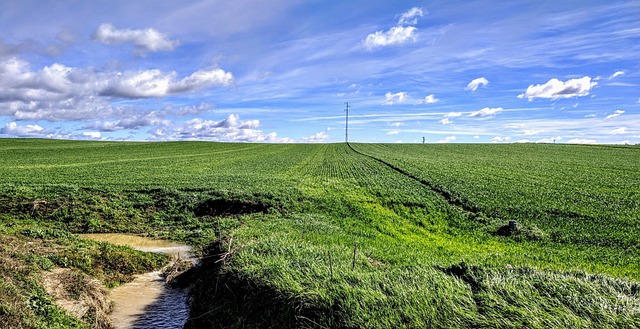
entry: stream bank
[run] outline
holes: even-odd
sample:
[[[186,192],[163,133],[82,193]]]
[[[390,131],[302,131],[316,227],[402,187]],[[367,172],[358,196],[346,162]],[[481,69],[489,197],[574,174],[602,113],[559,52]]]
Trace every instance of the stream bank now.
[[[161,329],[182,328],[189,315],[188,297],[186,289],[171,287],[166,281],[161,270],[137,275],[133,281],[119,286],[110,290],[110,296],[113,303],[113,309],[109,316],[115,329],[137,328],[135,329],[157,328]],[[173,259],[172,263],[183,260],[190,260],[194,262],[190,257],[191,248],[186,245],[164,240],[159,240],[125,234],[110,233],[108,234],[80,234],[84,238],[120,245],[127,245],[138,250],[163,253],[170,255]]]

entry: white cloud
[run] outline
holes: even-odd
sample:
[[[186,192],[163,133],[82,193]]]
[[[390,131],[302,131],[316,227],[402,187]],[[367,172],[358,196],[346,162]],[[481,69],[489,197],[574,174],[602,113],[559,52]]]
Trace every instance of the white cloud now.
[[[157,70],[114,72],[98,72],[92,69],[74,68],[59,64],[53,64],[38,70],[32,70],[28,62],[15,57],[7,58],[0,58],[0,115],[12,117],[16,120],[41,120],[54,121],[93,120],[114,117],[121,118],[136,111],[133,107],[114,107],[111,98],[137,98],[160,97],[195,91],[216,85],[229,85],[233,83],[233,75],[220,69],[200,70],[182,79],[178,79],[176,71],[167,73]]]
[[[612,114],[608,115],[605,119],[605,120],[609,120],[614,119],[625,113],[625,111],[623,110],[617,110]]]
[[[476,135],[472,137],[475,139],[480,139],[480,136]]]
[[[595,113],[586,115],[585,114],[585,118],[592,118],[596,117],[596,114]]]
[[[530,85],[525,92],[525,93],[518,95],[518,98],[528,98],[530,101],[536,98],[545,98],[549,99],[568,98],[585,96],[589,95],[589,91],[598,83],[590,81],[593,80],[588,76],[577,79],[571,79],[564,82],[554,78],[542,85]]]
[[[391,105],[404,102],[407,97],[407,93],[405,92],[399,92],[393,94],[389,92],[385,94],[385,101],[382,105]]]
[[[4,127],[0,129],[0,133],[14,137],[45,137],[47,134],[46,130],[42,127],[38,125],[19,125],[15,122],[8,122]]]
[[[169,91],[172,94],[189,92],[213,85],[222,85],[227,86],[233,83],[234,79],[232,74],[221,69],[214,69],[210,70],[199,70],[177,82],[171,85]]]
[[[378,31],[374,33],[368,35],[364,41],[364,44],[367,49],[372,49],[392,45],[398,45],[406,43],[408,41],[416,41],[416,33],[417,28],[410,26],[396,26],[387,31]]]
[[[565,143],[572,144],[595,144],[597,140],[589,139],[574,138],[574,139],[569,140]]]
[[[467,90],[476,91],[479,86],[483,86],[486,87],[489,83],[489,82],[486,78],[482,77],[472,80],[466,87]]]
[[[438,143],[450,143],[455,141],[456,140],[456,136],[448,136],[444,138],[437,141],[435,142]]]
[[[400,45],[410,41],[415,41],[417,38],[416,34],[417,28],[413,26],[404,26],[407,25],[416,25],[418,17],[422,17],[424,14],[424,10],[418,7],[414,7],[402,14],[396,26],[393,27],[386,31],[379,31],[370,34],[362,41],[365,47],[370,50],[381,47],[393,45]]]
[[[402,14],[398,22],[398,25],[413,25],[417,24],[417,18],[419,17],[423,17],[424,15],[424,10],[418,7],[414,7]]]
[[[617,71],[609,77],[609,81],[610,80],[626,73],[623,71]]]
[[[503,107],[499,107],[497,108],[484,108],[478,111],[473,112],[468,116],[471,117],[481,117],[493,115],[497,114],[503,111]]]
[[[440,100],[436,98],[434,94],[429,94],[431,95],[427,95],[422,102],[424,104],[431,104],[435,103],[439,101]]]
[[[127,72],[122,74],[118,74],[108,82],[109,86],[100,92],[101,95],[113,97],[132,98],[147,98],[162,97],[174,94],[185,93],[195,91],[204,88],[208,86],[219,85],[227,86],[233,83],[233,75],[221,69],[205,70],[198,71],[176,82],[177,72],[166,73],[156,69],[151,70]]]
[[[397,135],[401,132],[398,130],[391,130],[393,131],[389,131],[385,134],[388,135]]]
[[[319,132],[309,137],[303,138],[302,137],[302,142],[309,143],[323,143],[329,140],[330,139],[330,135],[329,135],[324,132]]]
[[[292,142],[293,140],[289,138],[279,138],[275,132],[269,133],[265,133],[257,129],[260,125],[259,120],[252,120],[242,121],[237,114],[231,114],[226,119],[218,121],[195,118],[187,121],[179,127],[163,129],[155,129],[152,134],[157,138],[168,140],[170,139],[193,140],[207,140],[225,142],[272,142],[276,143],[287,142]]]
[[[617,135],[620,134],[626,134],[626,127],[622,127],[615,129],[609,132],[611,134]]]
[[[129,29],[116,29],[112,24],[101,24],[93,34],[93,39],[102,43],[110,45],[113,44],[132,44],[140,49],[153,52],[162,51],[172,51],[179,43],[176,41],[171,40],[165,35],[152,28],[135,30]]]
[[[403,122],[394,122],[389,125],[393,127],[399,127],[404,126],[407,124]]]
[[[452,123],[452,122],[449,118],[445,118],[441,120],[440,119],[440,123],[444,125],[448,125]]]
[[[535,142],[538,143],[555,143],[561,140],[562,138],[558,136],[556,137],[544,138],[537,141]]]
[[[101,133],[96,131],[92,132],[83,132],[82,135],[83,136],[94,139],[97,139],[101,137]]]
[[[455,117],[459,117],[463,114],[460,112],[450,112],[446,114],[445,113],[444,117],[449,118]]]
[[[491,139],[491,143],[498,143],[507,142],[511,140],[511,138],[510,137],[496,136]]]

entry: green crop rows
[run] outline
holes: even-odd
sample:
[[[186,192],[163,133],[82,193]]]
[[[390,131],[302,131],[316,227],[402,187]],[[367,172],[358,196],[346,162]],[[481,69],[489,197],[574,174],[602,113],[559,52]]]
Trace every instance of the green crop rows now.
[[[193,291],[192,318],[188,327],[346,327],[350,328],[429,327],[455,328],[640,327],[640,150],[636,147],[544,145],[428,145],[326,144],[314,145],[230,144],[191,142],[161,143],[126,143],[29,140],[0,140],[0,233],[21,237],[26,229],[81,232],[134,232],[187,241],[203,249],[204,266],[187,280]],[[517,229],[509,231],[507,222],[516,221]]]

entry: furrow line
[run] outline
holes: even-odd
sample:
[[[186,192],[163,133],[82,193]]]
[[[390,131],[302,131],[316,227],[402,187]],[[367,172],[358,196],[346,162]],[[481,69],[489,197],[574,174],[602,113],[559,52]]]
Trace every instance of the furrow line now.
[[[423,179],[417,176],[412,173],[384,160],[362,152],[352,147],[350,143],[347,143],[348,147],[354,152],[356,153],[374,160],[403,175],[414,180],[433,191],[445,199],[448,204],[454,207],[460,208],[465,211],[476,214],[476,213],[480,212],[480,208],[465,197],[453,194],[440,185],[431,182]]]

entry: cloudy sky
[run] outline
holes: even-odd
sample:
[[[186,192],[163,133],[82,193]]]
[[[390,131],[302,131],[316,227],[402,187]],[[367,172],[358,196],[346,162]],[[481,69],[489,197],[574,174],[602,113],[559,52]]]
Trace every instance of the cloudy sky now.
[[[367,142],[452,142],[477,142],[640,143],[640,1],[404,1],[386,0],[360,1],[298,0],[170,1],[0,0],[0,137],[34,137],[76,139],[139,140],[201,140],[257,142],[344,142],[345,102],[350,104],[350,141]]]

